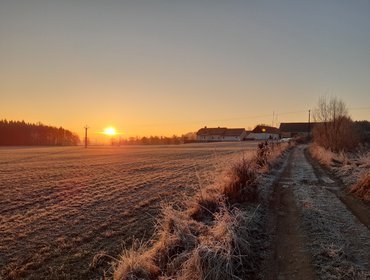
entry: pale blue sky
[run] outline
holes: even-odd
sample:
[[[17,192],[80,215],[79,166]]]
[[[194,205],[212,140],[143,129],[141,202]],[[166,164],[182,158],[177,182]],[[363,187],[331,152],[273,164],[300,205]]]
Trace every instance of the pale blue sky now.
[[[278,114],[277,122],[307,120],[307,110],[314,107],[319,97],[326,94],[335,95],[346,102],[354,119],[370,119],[370,1],[204,1],[114,1],[74,0],[68,1],[0,0],[0,118],[21,119],[66,127],[80,133],[86,122],[96,131],[101,131],[105,126],[114,125],[128,136],[157,134],[168,135],[194,131],[203,126],[253,127],[256,123],[271,123],[273,110]]]

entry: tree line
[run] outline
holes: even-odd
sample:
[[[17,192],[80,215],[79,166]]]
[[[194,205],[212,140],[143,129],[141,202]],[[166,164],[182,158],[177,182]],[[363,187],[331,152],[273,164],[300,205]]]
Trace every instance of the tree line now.
[[[80,141],[79,137],[75,134],[70,131],[65,129],[61,127],[60,128],[49,126],[39,123],[35,124],[31,123],[27,123],[24,121],[8,121],[5,119],[0,121],[0,145],[23,146],[36,146],[40,145],[53,146],[58,146],[77,145]]]
[[[112,139],[111,142],[112,145],[169,145],[187,143],[195,142],[196,137],[196,133],[189,133],[179,136],[174,135],[171,137],[160,136],[140,137],[130,137],[126,139]]]

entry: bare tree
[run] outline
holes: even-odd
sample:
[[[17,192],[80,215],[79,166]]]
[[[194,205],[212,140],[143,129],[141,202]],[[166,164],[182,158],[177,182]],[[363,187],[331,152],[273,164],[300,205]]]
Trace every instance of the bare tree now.
[[[326,97],[321,97],[318,102],[317,106],[314,111],[314,121],[317,123],[313,131],[313,140],[318,144],[333,151],[348,150],[355,148],[359,144],[359,139],[353,122],[349,116],[347,108],[343,101],[335,97],[328,98]]]

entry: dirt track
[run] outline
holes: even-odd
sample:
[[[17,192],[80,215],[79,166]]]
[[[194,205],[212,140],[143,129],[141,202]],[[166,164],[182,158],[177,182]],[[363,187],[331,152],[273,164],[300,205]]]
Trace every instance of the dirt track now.
[[[273,214],[269,226],[273,229],[274,235],[272,242],[274,251],[270,261],[270,267],[265,274],[265,279],[370,279],[370,232],[366,223],[369,218],[370,213],[366,207],[356,207],[354,202],[344,194],[342,185],[305,155],[306,146],[298,146],[291,152],[286,166],[274,187],[270,208]]]

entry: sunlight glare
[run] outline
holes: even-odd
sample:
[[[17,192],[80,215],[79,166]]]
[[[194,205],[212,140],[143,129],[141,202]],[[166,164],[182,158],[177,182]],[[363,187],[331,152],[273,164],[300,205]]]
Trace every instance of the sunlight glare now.
[[[113,127],[109,127],[105,129],[103,133],[106,135],[108,135],[112,136],[117,134],[116,129]]]

